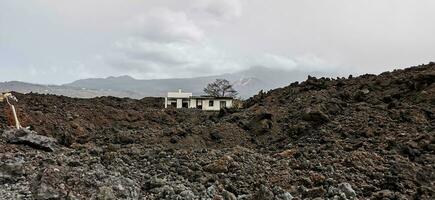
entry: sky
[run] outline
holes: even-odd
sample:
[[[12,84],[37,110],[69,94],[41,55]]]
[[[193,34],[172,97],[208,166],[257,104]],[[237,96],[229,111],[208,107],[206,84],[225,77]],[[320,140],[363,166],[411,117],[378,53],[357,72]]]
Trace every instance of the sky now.
[[[34,83],[49,84],[61,84],[84,78],[129,75],[136,78],[145,79],[204,76],[238,72],[256,66],[293,70],[320,71],[328,71],[353,74],[374,73],[426,63],[435,60],[435,1],[431,0],[291,0],[86,0],[0,0],[0,81],[16,80]]]

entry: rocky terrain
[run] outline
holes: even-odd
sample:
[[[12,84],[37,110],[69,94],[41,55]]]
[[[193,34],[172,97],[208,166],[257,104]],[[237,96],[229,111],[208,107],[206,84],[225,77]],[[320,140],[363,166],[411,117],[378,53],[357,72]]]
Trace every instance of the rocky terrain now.
[[[243,109],[234,109],[211,112],[182,109],[162,109],[163,100],[159,98],[147,98],[139,100],[104,97],[89,99],[77,99],[60,96],[32,94],[16,94],[19,100],[17,107],[23,126],[29,126],[29,130],[14,131],[9,129],[8,107],[2,103],[0,107],[7,112],[0,113],[0,199],[250,199],[415,199],[435,199],[435,62],[425,65],[374,75],[333,79],[309,77],[306,81],[258,94],[246,101]]]

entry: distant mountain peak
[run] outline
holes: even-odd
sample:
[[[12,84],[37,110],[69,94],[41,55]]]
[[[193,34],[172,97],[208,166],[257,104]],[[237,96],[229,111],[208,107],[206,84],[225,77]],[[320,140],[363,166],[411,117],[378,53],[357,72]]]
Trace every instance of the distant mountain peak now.
[[[233,85],[240,86],[244,86],[248,85],[253,82],[256,81],[261,82],[261,80],[255,77],[241,77],[241,78],[233,82]]]
[[[124,75],[120,76],[110,76],[105,79],[111,80],[115,79],[116,80],[136,80],[136,79],[128,75]]]

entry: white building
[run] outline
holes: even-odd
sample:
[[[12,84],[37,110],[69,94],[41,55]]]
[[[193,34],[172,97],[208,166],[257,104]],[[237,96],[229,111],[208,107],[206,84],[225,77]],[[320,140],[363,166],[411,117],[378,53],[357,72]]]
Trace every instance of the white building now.
[[[222,108],[229,108],[233,107],[233,98],[229,97],[222,97],[200,96],[195,96],[191,93],[185,93],[180,90],[177,92],[168,92],[167,97],[165,97],[165,108],[171,107],[178,108],[195,108],[205,110],[219,111]]]

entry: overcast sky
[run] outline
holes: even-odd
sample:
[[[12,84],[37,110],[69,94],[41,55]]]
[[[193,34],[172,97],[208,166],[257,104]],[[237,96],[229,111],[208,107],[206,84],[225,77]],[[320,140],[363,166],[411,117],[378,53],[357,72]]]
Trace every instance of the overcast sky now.
[[[274,68],[313,70],[331,70],[339,72],[359,73],[363,72],[376,73],[387,70],[425,63],[435,60],[435,0],[429,0],[221,0],[0,0],[0,81],[18,80],[36,83],[52,83],[57,84],[70,82],[80,78],[130,75],[136,78],[163,78],[200,76],[234,72],[258,65]]]

